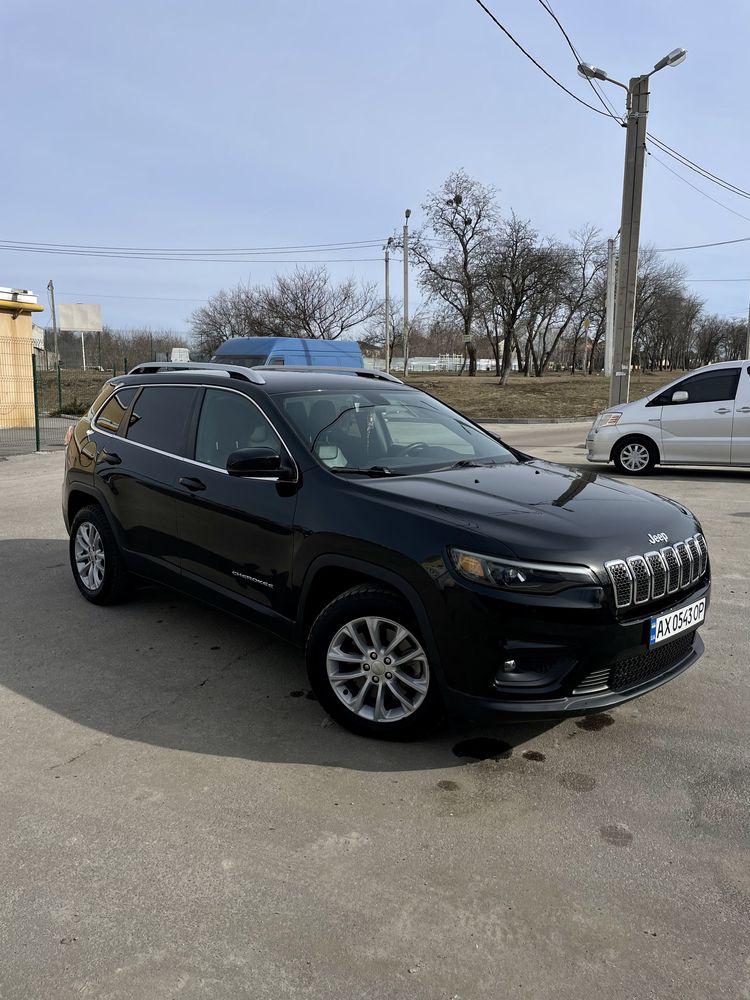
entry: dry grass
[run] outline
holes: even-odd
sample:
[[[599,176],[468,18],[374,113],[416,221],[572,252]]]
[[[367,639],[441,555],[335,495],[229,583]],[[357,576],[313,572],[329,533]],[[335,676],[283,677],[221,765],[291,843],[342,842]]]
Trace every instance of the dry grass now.
[[[112,372],[86,371],[75,369],[61,369],[60,374],[60,392],[58,393],[57,371],[40,372],[38,385],[40,409],[48,414],[84,414],[94,400],[103,384],[112,376]]]
[[[470,378],[465,376],[425,373],[409,376],[408,383],[418,388],[423,388],[448,404],[474,418],[501,421],[505,419],[568,419],[593,417],[608,405],[609,381],[602,375],[547,374],[541,379],[512,375],[504,388],[495,376],[481,375]],[[636,399],[651,392],[680,374],[676,372],[664,373],[632,373],[630,399]]]
[[[490,420],[519,419],[565,419],[593,417],[608,405],[608,380],[602,375],[589,376],[551,373],[540,379],[512,375],[504,388],[494,376],[480,375],[470,378],[464,375],[426,373],[410,375],[409,384],[425,389],[448,404],[472,417]],[[61,370],[62,408],[58,404],[57,379],[55,372],[40,372],[40,402],[42,411],[75,414],[84,413],[112,372],[65,370]],[[638,399],[681,374],[673,372],[650,374],[634,373],[631,379],[630,399]]]

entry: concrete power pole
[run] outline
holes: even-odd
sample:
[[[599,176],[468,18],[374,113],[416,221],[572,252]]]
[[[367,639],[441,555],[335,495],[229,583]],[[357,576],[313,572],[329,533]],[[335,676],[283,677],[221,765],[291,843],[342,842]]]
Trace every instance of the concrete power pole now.
[[[403,228],[403,345],[404,367],[404,376],[406,377],[408,370],[409,348],[409,316],[408,283],[409,277],[408,256],[409,252],[408,241],[409,237],[408,228],[408,221],[411,214],[411,209],[405,209],[405,222]]]
[[[606,300],[605,315],[605,375],[611,378],[614,347],[614,319],[615,305],[616,271],[615,239],[608,239]]]
[[[628,90],[627,113],[627,131],[623,188],[617,287],[613,337],[614,343],[609,401],[610,408],[628,401],[633,341],[633,335],[644,166],[646,150],[645,145],[649,89],[649,75],[630,79]]]
[[[385,249],[384,259],[385,273],[385,367],[386,373],[390,373],[390,284],[389,269],[390,256],[389,252],[392,242],[392,238],[387,241]]]
[[[47,288],[50,295],[50,299],[53,329],[54,345],[55,363],[58,368],[59,366],[58,339],[58,332],[54,292],[54,285],[52,279],[50,279]]]
[[[750,359],[750,305],[749,303],[748,312],[747,332],[746,347],[745,352],[744,359]]]

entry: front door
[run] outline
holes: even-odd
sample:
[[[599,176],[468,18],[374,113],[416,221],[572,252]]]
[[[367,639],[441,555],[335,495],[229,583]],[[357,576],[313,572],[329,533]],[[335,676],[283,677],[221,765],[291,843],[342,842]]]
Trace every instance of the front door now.
[[[251,447],[267,447],[282,452],[283,444],[260,407],[245,394],[233,389],[206,388],[199,418],[195,444],[193,474],[196,481],[189,503],[181,507],[180,536],[181,565],[184,582],[198,584],[217,594],[229,594],[249,606],[284,613],[292,560],[294,515],[297,499],[297,484],[270,479],[229,476],[226,471],[227,458],[236,449]]]
[[[659,397],[662,408],[662,456],[664,461],[689,464],[730,464],[730,459],[735,395],[740,368],[723,368],[688,377],[673,386]],[[672,397],[675,392],[686,392],[689,398],[683,402],[673,402]]]
[[[735,402],[734,419],[732,433],[731,460],[732,464],[744,466],[750,466],[750,367],[746,364],[740,376]]]

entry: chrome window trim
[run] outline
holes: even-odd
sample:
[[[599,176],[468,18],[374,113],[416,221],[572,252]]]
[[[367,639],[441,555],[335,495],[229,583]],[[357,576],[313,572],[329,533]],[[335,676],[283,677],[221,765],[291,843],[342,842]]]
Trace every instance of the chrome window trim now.
[[[97,425],[96,418],[117,391],[126,388],[150,388],[173,387],[202,388],[235,393],[254,405],[261,415],[271,426],[292,463],[296,478],[282,481],[291,485],[300,482],[299,468],[285,441],[273,422],[254,399],[234,387],[205,384],[196,385],[191,383],[177,382],[179,383],[148,383],[131,386],[116,386],[113,393],[110,393],[91,422],[96,431],[107,436],[126,441],[133,446],[143,448],[152,452],[226,475],[230,475],[225,469],[153,447],[103,429]],[[281,481],[279,476],[267,477],[243,476],[238,478],[260,482],[276,483]]]

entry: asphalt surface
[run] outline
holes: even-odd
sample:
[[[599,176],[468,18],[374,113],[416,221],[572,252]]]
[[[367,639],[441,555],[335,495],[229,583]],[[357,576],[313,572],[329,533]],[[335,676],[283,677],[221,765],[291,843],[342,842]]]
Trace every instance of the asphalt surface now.
[[[585,722],[444,730],[420,745],[389,745],[359,739],[331,724],[308,692],[300,653],[268,634],[158,588],[145,588],[121,608],[97,609],[83,602],[72,583],[60,510],[61,453],[0,460],[0,707],[2,890],[0,897],[0,997],[5,1000],[89,997],[105,1000],[422,998],[426,1000],[748,998],[748,918],[750,907],[748,696],[750,545],[750,474],[735,472],[660,472],[644,484],[690,505],[703,521],[714,568],[713,602],[703,633],[707,653],[693,669],[647,697]],[[536,425],[504,428],[509,442],[555,460],[581,463],[584,428],[558,425],[541,433]],[[481,736],[497,739],[502,758],[478,761],[461,754],[460,742]]]

